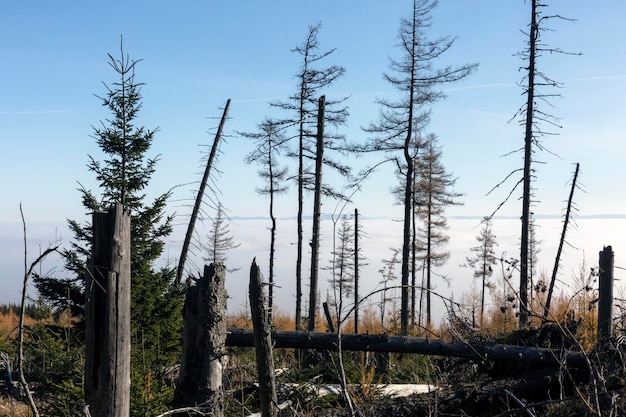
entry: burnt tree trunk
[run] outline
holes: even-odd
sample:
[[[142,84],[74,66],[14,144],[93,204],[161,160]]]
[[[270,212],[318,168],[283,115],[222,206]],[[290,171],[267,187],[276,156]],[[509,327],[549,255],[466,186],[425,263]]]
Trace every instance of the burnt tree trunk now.
[[[225,286],[226,267],[221,263],[205,266],[203,276],[197,281],[195,285],[188,288],[183,311],[184,324],[183,335],[183,349],[179,379],[176,389],[174,399],[176,405],[183,407],[201,406],[202,412],[207,412],[216,417],[224,416],[222,376],[222,359],[226,352],[225,344],[226,338],[226,304],[227,296]]]
[[[355,232],[354,237],[354,333],[357,334],[359,333],[359,289],[359,230],[358,215],[359,217],[358,209],[355,208],[354,213],[354,228]],[[333,331],[331,328],[331,332]]]
[[[85,400],[93,417],[129,417],[130,407],[130,325],[131,253],[130,245],[131,227],[130,213],[120,204],[115,204],[105,213],[94,213],[92,221],[93,235],[93,247],[86,282],[86,296],[85,339],[86,347],[85,370]]]
[[[609,338],[612,334],[612,316],[613,294],[613,278],[614,256],[611,245],[603,248],[603,251],[599,252],[599,288],[598,319],[598,334],[599,338]]]
[[[310,284],[309,305],[308,330],[313,331],[315,330],[318,302],[318,266],[319,260],[321,204],[322,188],[322,172],[323,162],[324,140],[325,99],[325,96],[321,96],[318,103],[317,145],[316,150],[315,177],[314,204],[313,225],[311,249],[311,273]]]
[[[277,414],[277,402],[273,356],[272,350],[271,327],[269,321],[262,284],[261,272],[255,261],[253,261],[250,272],[249,295],[254,333],[254,343],[259,385],[261,417],[275,417]]]

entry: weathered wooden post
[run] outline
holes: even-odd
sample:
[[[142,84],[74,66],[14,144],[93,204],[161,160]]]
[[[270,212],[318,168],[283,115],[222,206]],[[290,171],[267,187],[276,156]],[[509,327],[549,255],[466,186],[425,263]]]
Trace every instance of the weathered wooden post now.
[[[92,219],[93,241],[92,257],[89,262],[89,271],[86,281],[86,292],[85,337],[86,341],[85,376],[85,399],[92,417],[128,417],[130,410],[130,301],[131,277],[130,213],[120,204],[115,204],[105,213],[94,213]]]
[[[262,417],[275,417],[277,414],[277,401],[274,366],[272,350],[271,329],[267,309],[265,305],[264,295],[262,284],[261,272],[254,259],[250,271],[249,295],[254,334],[254,340],[259,387],[261,411]]]
[[[613,295],[613,280],[614,254],[611,246],[606,246],[599,254],[599,291],[598,314],[598,337],[601,339],[609,338],[612,334],[612,317]]]
[[[216,417],[223,417],[224,413],[222,377],[223,373],[222,360],[226,353],[226,307],[227,295],[225,287],[226,267],[221,263],[205,266],[203,275],[196,283],[188,288],[183,309],[184,326],[183,333],[183,348],[179,378],[175,392],[174,401],[176,406],[185,407],[199,406],[201,412]]]

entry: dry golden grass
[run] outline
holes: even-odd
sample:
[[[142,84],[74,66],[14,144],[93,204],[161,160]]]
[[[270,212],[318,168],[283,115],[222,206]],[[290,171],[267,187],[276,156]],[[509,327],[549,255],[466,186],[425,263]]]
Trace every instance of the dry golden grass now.
[[[27,417],[32,415],[29,408],[26,404],[15,401],[4,397],[0,397],[0,417]]]
[[[0,314],[0,334],[11,339],[15,339],[17,336],[17,331],[19,323],[19,316],[11,308],[7,314]],[[25,318],[25,325],[29,326],[34,324],[36,322],[31,318],[27,316]]]

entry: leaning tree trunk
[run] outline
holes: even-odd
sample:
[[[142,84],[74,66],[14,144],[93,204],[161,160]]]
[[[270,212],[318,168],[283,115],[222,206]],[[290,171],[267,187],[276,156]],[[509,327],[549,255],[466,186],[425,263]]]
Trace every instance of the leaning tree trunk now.
[[[227,116],[231,100],[229,98],[226,103],[220,123],[213,144],[198,191],[183,245],[177,269],[176,280],[177,285],[181,282],[191,241],[195,227],[195,223],[197,219],[205,192],[206,187],[215,157],[220,141]]]
[[[560,259],[563,247],[565,242],[565,238],[569,223],[571,212],[574,192],[576,187],[579,170],[579,163],[577,163],[573,179],[564,220],[562,232],[556,256],[551,278],[547,297],[543,314],[542,322],[545,323],[548,318],[554,286],[560,263]]]

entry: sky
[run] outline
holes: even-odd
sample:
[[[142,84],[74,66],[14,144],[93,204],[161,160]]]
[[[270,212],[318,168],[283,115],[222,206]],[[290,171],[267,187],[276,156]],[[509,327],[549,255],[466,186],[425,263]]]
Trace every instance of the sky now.
[[[121,35],[125,52],[138,62],[135,79],[143,84],[143,106],[137,122],[150,129],[159,128],[149,155],[161,157],[146,197],[150,198],[173,189],[168,212],[177,214],[173,236],[167,241],[163,263],[177,259],[202,165],[227,99],[232,99],[215,185],[232,221],[230,229],[240,247],[231,251],[228,262],[242,269],[227,280],[232,300],[229,309],[245,305],[246,270],[253,256],[266,269],[269,237],[268,200],[254,192],[261,184],[254,167],[243,162],[253,145],[237,133],[254,131],[263,118],[282,115],[268,103],[294,94],[300,58],[291,50],[303,42],[310,26],[321,22],[320,50],[336,49],[324,63],[345,66],[346,73],[326,94],[329,99],[347,97],[350,117],[341,131],[351,142],[364,142],[369,138],[362,128],[377,120],[380,109],[375,100],[397,98],[395,90],[382,79],[391,58],[398,58],[397,37],[400,18],[411,14],[411,1],[323,0],[316,2],[271,1],[263,2],[227,1],[47,2],[0,2],[0,196],[0,303],[20,300],[24,265],[23,228],[19,209],[21,203],[27,227],[28,264],[53,241],[68,246],[71,239],[65,219],[88,220],[77,188],[84,187],[97,193],[97,185],[86,167],[88,156],[102,157],[92,137],[93,129],[111,117],[97,99],[116,78],[108,63],[108,54],[119,59]],[[626,153],[624,149],[626,98],[626,34],[623,30],[626,2],[607,0],[599,8],[584,0],[552,1],[545,14],[565,16],[571,20],[552,19],[543,38],[546,45],[572,54],[543,53],[538,65],[545,74],[563,84],[545,110],[559,119],[559,128],[544,126],[552,134],[544,138],[545,151],[537,154],[534,211],[542,244],[539,270],[551,272],[575,162],[581,164],[580,187],[575,193],[576,227],[571,229],[560,275],[562,291],[583,260],[593,265],[602,246],[614,245],[618,280],[626,264],[621,248],[626,247]],[[458,179],[454,190],[463,194],[461,206],[448,208],[451,259],[440,272],[450,280],[437,283],[437,290],[458,298],[471,283],[471,271],[459,267],[474,245],[481,217],[491,214],[506,197],[519,176],[488,192],[521,165],[523,131],[514,115],[525,102],[521,86],[524,62],[515,54],[524,48],[531,4],[522,0],[443,0],[433,14],[431,37],[454,36],[455,44],[438,64],[479,63],[478,70],[464,81],[445,87],[447,98],[434,106],[432,121],[423,133],[436,133],[442,146],[444,166]],[[354,197],[343,213],[359,208],[368,237],[363,246],[368,262],[364,282],[369,289],[379,285],[381,260],[390,256],[390,248],[401,246],[400,222],[402,212],[389,191],[396,181],[391,167],[381,167]],[[294,295],[296,197],[293,190],[277,202],[279,237],[276,305],[291,311]],[[493,226],[501,250],[507,257],[518,256],[521,203],[517,191],[500,210]],[[332,245],[332,217],[341,213],[335,201],[323,201],[322,265],[327,265]],[[51,256],[39,270],[63,277],[62,261]],[[376,162],[375,158],[348,158],[356,171]],[[305,202],[305,214],[312,214],[311,197]],[[208,222],[202,223],[199,235],[207,234]],[[306,259],[303,277],[309,277]],[[195,253],[198,266],[202,253]]]

